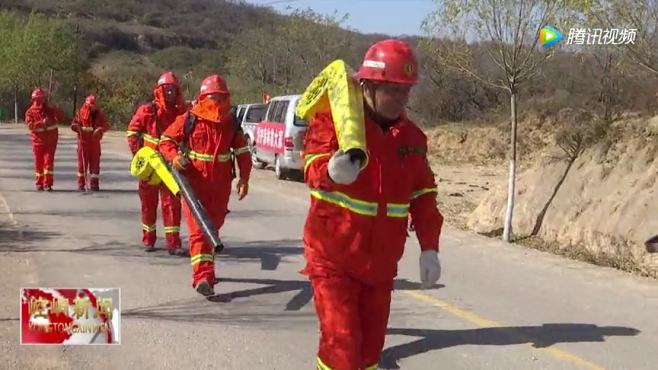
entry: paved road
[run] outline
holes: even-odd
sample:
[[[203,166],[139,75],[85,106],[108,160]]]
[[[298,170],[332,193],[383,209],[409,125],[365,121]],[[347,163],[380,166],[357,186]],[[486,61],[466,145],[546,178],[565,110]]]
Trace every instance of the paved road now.
[[[250,196],[242,202],[231,199],[231,213],[222,235],[229,246],[219,259],[217,295],[206,300],[191,289],[189,260],[167,255],[163,245],[152,255],[140,250],[139,208],[135,182],[127,171],[129,161],[121,135],[108,135],[102,161],[102,193],[82,194],[74,191],[74,139],[63,129],[56,159],[55,193],[38,193],[33,190],[33,171],[29,139],[23,130],[9,125],[0,128],[0,294],[0,368],[175,369],[313,369],[318,332],[309,284],[298,272],[303,266],[300,237],[309,195],[301,183],[276,181],[272,172],[255,170]],[[658,283],[608,269],[592,266],[447,228],[442,237],[443,276],[437,289],[420,291],[417,276],[418,244],[410,237],[400,268],[381,368],[390,369],[658,369]],[[110,347],[18,346],[18,291],[21,286],[80,287],[120,287],[122,291],[122,345]]]

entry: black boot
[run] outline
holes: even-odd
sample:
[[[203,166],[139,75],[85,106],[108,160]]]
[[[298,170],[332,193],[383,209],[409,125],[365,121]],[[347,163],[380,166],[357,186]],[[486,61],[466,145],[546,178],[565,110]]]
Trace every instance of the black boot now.
[[[221,240],[219,245],[215,247],[215,251],[214,249],[215,254],[220,254],[221,252],[225,247],[225,246]]]

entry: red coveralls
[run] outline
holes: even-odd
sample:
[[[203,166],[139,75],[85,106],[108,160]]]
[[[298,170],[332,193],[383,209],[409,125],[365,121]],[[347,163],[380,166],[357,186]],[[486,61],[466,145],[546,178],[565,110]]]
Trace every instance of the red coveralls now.
[[[77,152],[78,158],[77,166],[78,170],[77,177],[78,187],[83,188],[86,183],[85,174],[88,169],[91,178],[90,185],[91,189],[98,189],[99,185],[100,164],[101,150],[101,140],[102,136],[109,128],[105,115],[99,108],[93,107],[84,103],[72,121],[71,129],[78,134],[78,148]]]
[[[175,196],[163,185],[154,186],[143,181],[139,181],[139,193],[141,204],[143,235],[143,245],[150,248],[156,243],[156,227],[158,196],[161,200],[162,214],[167,245],[170,251],[181,247],[180,231],[181,211],[180,197]],[[154,94],[156,98],[153,103],[140,106],[128,126],[127,135],[130,149],[133,154],[143,146],[147,146],[157,150],[161,135],[184,110],[184,105],[174,108],[168,108],[165,103],[161,87],[157,87]]]
[[[231,148],[236,156],[241,180],[249,180],[252,164],[248,146],[243,135],[236,131],[231,114],[227,115],[218,122],[210,121],[197,116],[193,131],[189,134],[188,141],[190,166],[183,172],[218,231],[223,225],[227,211],[233,177],[231,155]],[[193,272],[193,287],[205,279],[212,285],[216,283],[214,265],[214,247],[207,242],[201,228],[197,223],[186,202],[183,202],[183,208],[189,231],[189,242],[191,261]],[[159,149],[167,161],[171,161],[177,156],[180,144],[184,138],[184,127],[188,114],[180,115],[163,134]]]
[[[335,184],[328,176],[328,161],[338,147],[331,113],[319,113],[311,120],[305,139],[305,180],[311,191],[311,204],[304,230],[305,257],[308,263],[304,272],[311,280],[321,332],[318,360],[318,369],[352,370],[376,368],[383,348],[397,263],[403,254],[409,213],[422,249],[438,249],[443,218],[436,206],[436,183],[426,157],[427,142],[425,134],[404,116],[387,129],[382,129],[367,116],[365,121],[368,158],[367,166],[362,169],[356,181],[349,185]]]
[[[65,117],[63,112],[56,108],[51,108],[46,103],[38,104],[35,100],[25,113],[25,122],[29,129],[32,143],[35,165],[35,175],[36,179],[35,184],[37,189],[52,188],[54,181],[54,163],[55,155],[58,139],[58,131],[57,122],[63,122]]]

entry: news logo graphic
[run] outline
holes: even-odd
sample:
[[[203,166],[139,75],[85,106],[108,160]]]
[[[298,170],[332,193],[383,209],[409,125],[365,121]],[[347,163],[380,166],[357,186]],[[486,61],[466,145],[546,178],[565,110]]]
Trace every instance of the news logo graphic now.
[[[552,27],[547,25],[540,30],[540,41],[544,48],[547,48],[562,40],[563,36],[561,32],[556,29]]]
[[[105,345],[120,344],[120,288],[20,288],[20,300],[21,344],[82,345]]]

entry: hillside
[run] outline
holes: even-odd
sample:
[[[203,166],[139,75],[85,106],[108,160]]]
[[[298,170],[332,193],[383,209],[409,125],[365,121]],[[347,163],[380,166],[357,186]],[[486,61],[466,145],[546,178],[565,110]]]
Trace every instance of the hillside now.
[[[93,92],[103,101],[113,127],[124,125],[134,107],[150,95],[150,87],[162,70],[173,70],[178,74],[187,95],[194,95],[201,79],[210,73],[220,73],[226,76],[237,103],[260,99],[264,90],[273,95],[299,92],[322,67],[338,56],[356,64],[366,48],[377,36],[362,35],[339,27],[340,23],[331,16],[322,16],[309,11],[299,11],[289,16],[280,15],[268,8],[253,6],[240,1],[202,0],[163,1],[147,0],[100,1],[96,0],[0,0],[0,8],[25,16],[33,12],[64,21],[72,33],[79,26],[79,57],[85,69],[78,81],[84,94]],[[65,105],[71,104],[74,81],[68,74],[55,75],[54,100]],[[13,112],[13,92],[0,86],[0,107]],[[30,86],[19,86],[19,111],[25,110]],[[304,66],[298,63],[300,54],[304,54]]]
[[[176,46],[186,46],[192,48],[221,48],[229,43],[231,39],[243,29],[255,24],[263,25],[282,21],[282,17],[266,8],[252,6],[247,3],[215,0],[117,0],[111,1],[89,0],[1,0],[0,5],[4,9],[11,9],[26,13],[33,11],[41,12],[50,16],[66,18],[71,24],[79,23],[94,51],[102,52],[119,49],[144,52]]]
[[[77,81],[82,94],[93,93],[103,102],[113,126],[122,127],[137,104],[149,97],[153,80],[164,70],[173,70],[180,76],[186,95],[194,95],[203,76],[219,72],[226,76],[236,102],[260,101],[263,91],[273,95],[299,93],[323,66],[340,57],[356,68],[368,46],[386,35],[365,35],[344,29],[342,15],[325,16],[309,10],[297,10],[282,16],[271,9],[251,5],[241,1],[205,0],[0,0],[1,9],[25,16],[32,12],[65,22],[71,32],[80,27],[78,55],[84,70],[77,78],[68,73],[55,73],[54,101],[71,108],[73,88]],[[607,111],[613,115],[625,110],[644,111],[654,109],[653,96],[657,80],[636,68],[625,67],[626,75],[609,73],[609,65],[591,53],[556,52],[550,63],[542,66],[534,80],[519,89],[520,114],[529,113],[548,118],[564,107],[588,107],[593,110]],[[475,122],[485,126],[508,118],[509,98],[505,91],[468,78],[438,63],[432,51],[424,48],[421,38],[409,38],[419,57],[421,79],[413,91],[408,108],[411,119],[428,128],[454,121],[468,130]],[[487,43],[470,45],[476,66],[485,74],[497,69],[488,58]],[[0,85],[0,108],[13,112],[13,89]],[[24,111],[33,82],[25,81],[18,89],[20,111]],[[47,71],[43,71],[39,84],[48,78]],[[609,61],[616,61],[621,55],[611,54]]]
[[[560,249],[578,249],[594,262],[605,262],[618,267],[656,273],[658,266],[657,261],[646,255],[643,242],[658,232],[658,221],[655,210],[658,206],[658,199],[655,195],[658,161],[656,154],[658,150],[658,116],[649,119],[643,118],[632,118],[615,122],[610,130],[615,139],[597,145],[586,151],[576,160],[546,214],[539,236],[558,245]],[[513,227],[519,238],[530,234],[538,214],[555,188],[567,165],[566,161],[558,159],[560,152],[548,151],[519,177],[517,205],[515,210]],[[505,186],[501,186],[492,190],[471,215],[468,225],[473,230],[484,233],[496,233],[502,224],[506,194]]]

